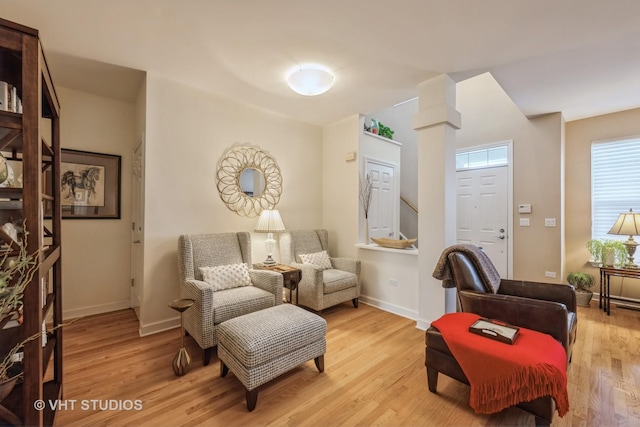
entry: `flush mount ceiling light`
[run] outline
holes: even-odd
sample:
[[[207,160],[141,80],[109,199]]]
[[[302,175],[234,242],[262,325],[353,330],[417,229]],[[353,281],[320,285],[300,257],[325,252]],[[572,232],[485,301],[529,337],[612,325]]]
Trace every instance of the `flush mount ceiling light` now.
[[[298,67],[289,74],[287,81],[292,90],[299,94],[307,96],[313,96],[321,94],[329,90],[332,86],[335,80],[335,76],[325,67],[313,64],[315,65],[305,65]]]

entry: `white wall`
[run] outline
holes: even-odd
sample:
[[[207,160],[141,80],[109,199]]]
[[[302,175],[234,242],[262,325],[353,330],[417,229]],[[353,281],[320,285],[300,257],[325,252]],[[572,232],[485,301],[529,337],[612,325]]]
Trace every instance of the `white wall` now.
[[[360,179],[365,179],[366,161],[375,161],[394,166],[394,190],[397,197],[393,202],[393,207],[395,223],[391,226],[394,234],[393,238],[399,238],[400,210],[400,197],[402,168],[401,157],[402,144],[396,141],[391,142],[387,139],[369,133],[361,132],[359,139],[359,167]],[[359,242],[364,242],[364,212],[359,204]],[[364,117],[360,117],[361,123],[364,121]]]
[[[418,303],[419,299],[418,284],[418,250],[397,250],[374,247],[364,248],[359,244],[357,257],[361,262],[361,294],[360,301],[404,317],[416,320],[418,319]]]
[[[560,113],[546,115],[528,120],[490,74],[486,73],[457,84],[457,109],[462,113],[462,128],[456,132],[456,148],[469,147],[513,139],[514,201],[514,237],[514,268],[513,275],[514,279],[562,283],[564,272],[564,254],[562,226],[563,211],[562,194],[564,184],[562,172],[564,122]],[[518,227],[520,215],[517,211],[517,204],[531,203],[533,213],[521,216],[530,218],[531,227]],[[544,227],[544,218],[556,218],[557,227]],[[557,272],[556,280],[545,277],[545,271]]]
[[[283,191],[278,207],[287,229],[316,228],[322,226],[323,163],[322,129],[316,126],[294,121],[275,114],[245,106],[166,79],[150,73],[147,77],[147,94],[146,135],[144,295],[141,310],[141,330],[143,334],[177,325],[177,315],[166,305],[180,294],[177,279],[177,241],[180,234],[253,230],[257,219],[242,217],[228,209],[219,198],[215,179],[218,160],[229,147],[237,143],[256,145],[272,155],[280,167],[283,179]],[[261,261],[264,257],[264,234],[253,233],[252,237],[253,261]]]
[[[365,122],[369,127],[371,118],[376,118],[394,131],[393,140],[402,143],[401,156],[402,170],[400,176],[400,191],[402,196],[416,207],[418,206],[418,137],[413,127],[412,119],[418,110],[418,99],[365,115]],[[402,202],[400,208],[400,231],[409,238],[418,237],[418,221],[417,214]]]
[[[345,161],[345,155],[350,152],[357,152],[361,131],[359,115],[353,115],[338,122],[325,126],[323,134],[322,164],[323,198],[322,219],[323,227],[329,231],[329,240],[330,252],[331,256],[356,257],[355,245],[358,241],[359,186],[358,175],[359,171],[360,153],[357,161]]]
[[[130,259],[130,191],[131,147],[136,139],[135,124],[135,112],[133,104],[102,97],[58,86],[56,90],[61,101],[61,143],[64,148],[118,155],[122,156],[121,203],[121,219],[82,220],[66,219],[62,221],[62,262],[63,304],[64,316],[68,318],[115,310],[129,307]]]

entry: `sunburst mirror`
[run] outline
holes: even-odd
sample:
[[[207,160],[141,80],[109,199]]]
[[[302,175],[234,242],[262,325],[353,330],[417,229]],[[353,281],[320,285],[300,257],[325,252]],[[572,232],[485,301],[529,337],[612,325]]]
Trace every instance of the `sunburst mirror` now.
[[[217,187],[222,200],[228,208],[242,216],[253,217],[258,216],[263,209],[272,209],[279,201],[282,190],[282,178],[280,170],[274,158],[264,151],[258,148],[250,146],[234,146],[225,152],[219,162],[217,172]]]

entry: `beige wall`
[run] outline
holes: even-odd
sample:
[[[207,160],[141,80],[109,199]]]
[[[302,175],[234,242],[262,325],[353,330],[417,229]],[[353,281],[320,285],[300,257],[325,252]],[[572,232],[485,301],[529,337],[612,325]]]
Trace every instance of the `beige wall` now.
[[[283,191],[278,208],[287,228],[292,229],[321,227],[322,223],[322,128],[294,121],[275,114],[241,105],[149,73],[147,77],[145,224],[144,286],[141,313],[141,330],[143,334],[174,326],[177,320],[176,314],[166,305],[179,294],[177,279],[177,241],[180,234],[253,230],[257,219],[242,217],[226,208],[218,194],[215,180],[217,163],[225,150],[236,143],[256,145],[271,154],[279,164],[283,179]],[[264,235],[255,233],[252,236],[254,262],[264,259]]]
[[[358,152],[358,146],[361,132],[359,115],[354,115],[333,124],[325,126],[323,132],[322,157],[322,174],[323,189],[322,224],[329,232],[329,238],[330,252],[332,256],[356,257],[356,250],[355,245],[358,241],[358,215],[359,211],[358,186],[358,165],[363,161],[359,152],[356,161],[345,161],[345,155],[350,152]]]
[[[62,221],[63,308],[65,317],[74,317],[110,311],[129,307],[130,259],[130,189],[131,147],[135,140],[135,112],[132,104],[98,96],[58,86],[56,90],[61,101],[61,141],[64,148],[118,155],[122,156],[121,203],[122,219],[96,220],[77,220],[67,219]]]
[[[587,265],[590,255],[586,249],[586,243],[591,237],[591,174],[590,163],[591,145],[593,141],[640,135],[640,108],[626,111],[569,122],[566,126],[566,215],[567,219],[566,230],[566,260],[568,272],[577,271],[590,272],[598,279],[599,271]],[[640,283],[631,279],[625,279],[624,286],[618,278],[611,278],[611,294],[637,299],[640,299]],[[635,261],[639,259],[638,253]]]
[[[525,117],[491,75],[487,73],[457,84],[457,109],[462,113],[462,128],[456,132],[457,148],[475,146],[513,139],[513,163],[514,227],[513,244],[514,250],[513,275],[514,279],[562,283],[564,272],[562,240],[562,186],[561,161],[563,148],[562,131],[564,124],[561,114],[550,114],[530,120]],[[526,215],[530,220],[530,227],[519,227],[520,216],[517,212],[517,204],[531,203],[533,213]],[[544,227],[544,218],[556,218],[557,228]],[[545,278],[545,271],[557,272],[557,279]]]

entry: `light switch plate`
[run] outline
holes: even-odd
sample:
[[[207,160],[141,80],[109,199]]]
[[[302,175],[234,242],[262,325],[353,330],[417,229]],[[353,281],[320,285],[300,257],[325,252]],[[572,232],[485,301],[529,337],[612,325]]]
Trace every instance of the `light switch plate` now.
[[[556,227],[556,219],[554,218],[545,218],[545,227]]]
[[[520,226],[522,227],[526,227],[530,226],[530,222],[529,218],[520,218],[519,223]]]
[[[519,204],[518,207],[518,213],[530,213],[532,212],[532,208],[531,204]]]

